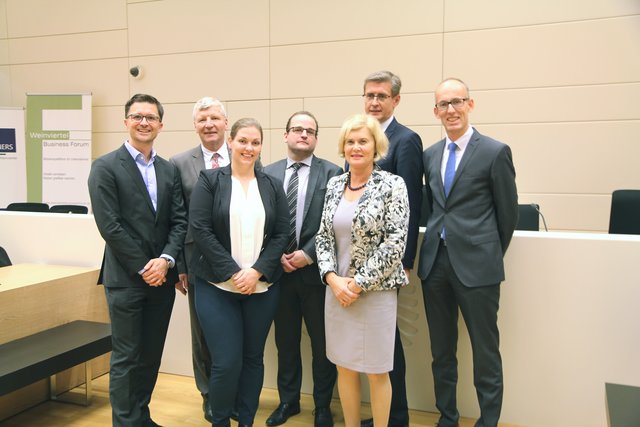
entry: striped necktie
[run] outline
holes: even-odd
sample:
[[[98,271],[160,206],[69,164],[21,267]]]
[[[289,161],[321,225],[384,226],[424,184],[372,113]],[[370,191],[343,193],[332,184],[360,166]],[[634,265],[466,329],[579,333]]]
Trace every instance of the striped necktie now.
[[[296,222],[298,191],[298,184],[299,180],[298,175],[298,171],[304,164],[297,162],[289,166],[294,170],[289,181],[286,195],[288,203],[289,211],[290,234],[289,243],[286,250],[286,253],[291,253],[297,248],[296,229]]]

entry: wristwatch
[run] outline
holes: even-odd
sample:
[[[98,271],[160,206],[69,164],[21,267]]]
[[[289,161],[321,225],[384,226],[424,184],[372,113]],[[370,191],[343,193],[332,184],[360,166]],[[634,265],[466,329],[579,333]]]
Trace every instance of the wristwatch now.
[[[171,260],[172,259],[167,256],[163,256],[159,257],[167,261],[169,269],[173,268],[175,264],[175,262]]]

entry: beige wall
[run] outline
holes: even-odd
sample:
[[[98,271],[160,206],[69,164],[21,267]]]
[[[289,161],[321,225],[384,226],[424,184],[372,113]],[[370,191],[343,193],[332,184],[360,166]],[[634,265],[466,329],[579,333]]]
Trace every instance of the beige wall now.
[[[551,229],[606,231],[611,191],[618,188],[640,188],[639,154],[640,109],[640,3],[636,0],[585,1],[541,0],[535,2],[459,0],[348,1],[252,0],[146,0],[0,0],[0,106],[25,106],[25,92],[91,92],[93,96],[93,152],[94,158],[117,147],[125,137],[122,106],[131,94],[145,91],[158,97],[166,107],[165,127],[156,148],[166,158],[197,144],[190,117],[192,102],[207,94],[225,101],[232,121],[243,116],[255,116],[266,129],[265,164],[282,157],[285,152],[281,137],[287,115],[301,107],[316,113],[321,125],[319,155],[339,162],[334,141],[343,118],[362,109],[361,88],[363,78],[371,71],[388,68],[403,77],[402,102],[396,111],[398,119],[422,135],[425,148],[443,135],[432,113],[433,89],[444,76],[459,76],[469,84],[477,104],[471,120],[478,130],[509,143],[513,149],[521,202],[539,202]],[[145,77],[135,80],[127,72],[134,64],[143,67]]]

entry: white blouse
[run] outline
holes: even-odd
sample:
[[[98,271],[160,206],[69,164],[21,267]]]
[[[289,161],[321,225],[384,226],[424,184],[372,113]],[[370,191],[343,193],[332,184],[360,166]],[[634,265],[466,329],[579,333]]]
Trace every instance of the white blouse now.
[[[262,249],[265,221],[265,213],[256,179],[251,180],[246,193],[240,181],[232,176],[232,185],[231,198],[229,207],[230,223],[231,256],[242,269],[252,267],[258,258]],[[214,284],[220,288],[231,292],[240,293],[230,279],[222,283]],[[270,284],[263,281],[258,281],[255,293],[265,292]]]

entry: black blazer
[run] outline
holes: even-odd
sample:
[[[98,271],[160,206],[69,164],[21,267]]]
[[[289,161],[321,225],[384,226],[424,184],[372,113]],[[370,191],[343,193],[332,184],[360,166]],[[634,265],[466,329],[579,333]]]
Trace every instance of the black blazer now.
[[[302,279],[305,283],[321,286],[325,286],[320,277],[318,269],[315,242],[316,236],[322,215],[327,183],[330,178],[342,174],[342,169],[329,161],[319,158],[314,155],[312,159],[305,200],[302,225],[300,235],[299,247],[313,260],[313,264],[309,265],[297,270],[291,274],[285,274],[284,278],[295,276]],[[278,179],[282,187],[283,185],[287,160],[283,159],[265,167],[263,172]]]
[[[221,168],[202,171],[191,196],[189,215],[189,222],[195,245],[194,252],[189,264],[189,271],[204,280],[216,283],[224,282],[241,269],[231,255],[230,223],[229,208],[232,187],[231,174],[231,165]],[[261,279],[271,284],[279,279],[283,271],[280,260],[288,242],[289,229],[288,206],[282,184],[274,178],[256,169],[255,173],[259,190],[266,216],[262,249],[258,259],[252,267],[263,274]]]
[[[184,207],[180,179],[177,169],[167,161],[157,155],[154,162],[157,184],[157,210],[155,211],[142,177],[131,155],[124,146],[95,160],[92,166],[88,181],[90,197],[94,216],[98,229],[106,243],[105,251],[101,273],[102,282],[105,286],[116,287],[148,286],[138,273],[150,259],[158,257],[162,254],[167,254],[178,260],[181,252],[187,229],[186,211]],[[171,286],[178,281],[177,272],[174,268],[169,270],[165,286]]]
[[[503,257],[509,245],[518,219],[518,199],[512,155],[509,146],[479,133],[475,129],[456,171],[449,196],[445,198],[441,170],[445,140],[440,141],[424,151],[424,169],[427,182],[427,198],[431,211],[421,247],[418,275],[422,280],[426,279],[435,263],[441,231],[444,225],[446,232],[447,248],[451,265],[462,283],[468,287],[496,285],[505,279]]]
[[[381,169],[402,177],[407,188],[410,210],[409,225],[405,253],[403,259],[403,268],[413,268],[415,256],[417,251],[419,230],[419,220],[421,215],[423,178],[422,153],[423,149],[422,140],[418,134],[400,123],[394,118],[385,131],[386,135],[389,140],[389,150],[386,156],[376,163]]]

